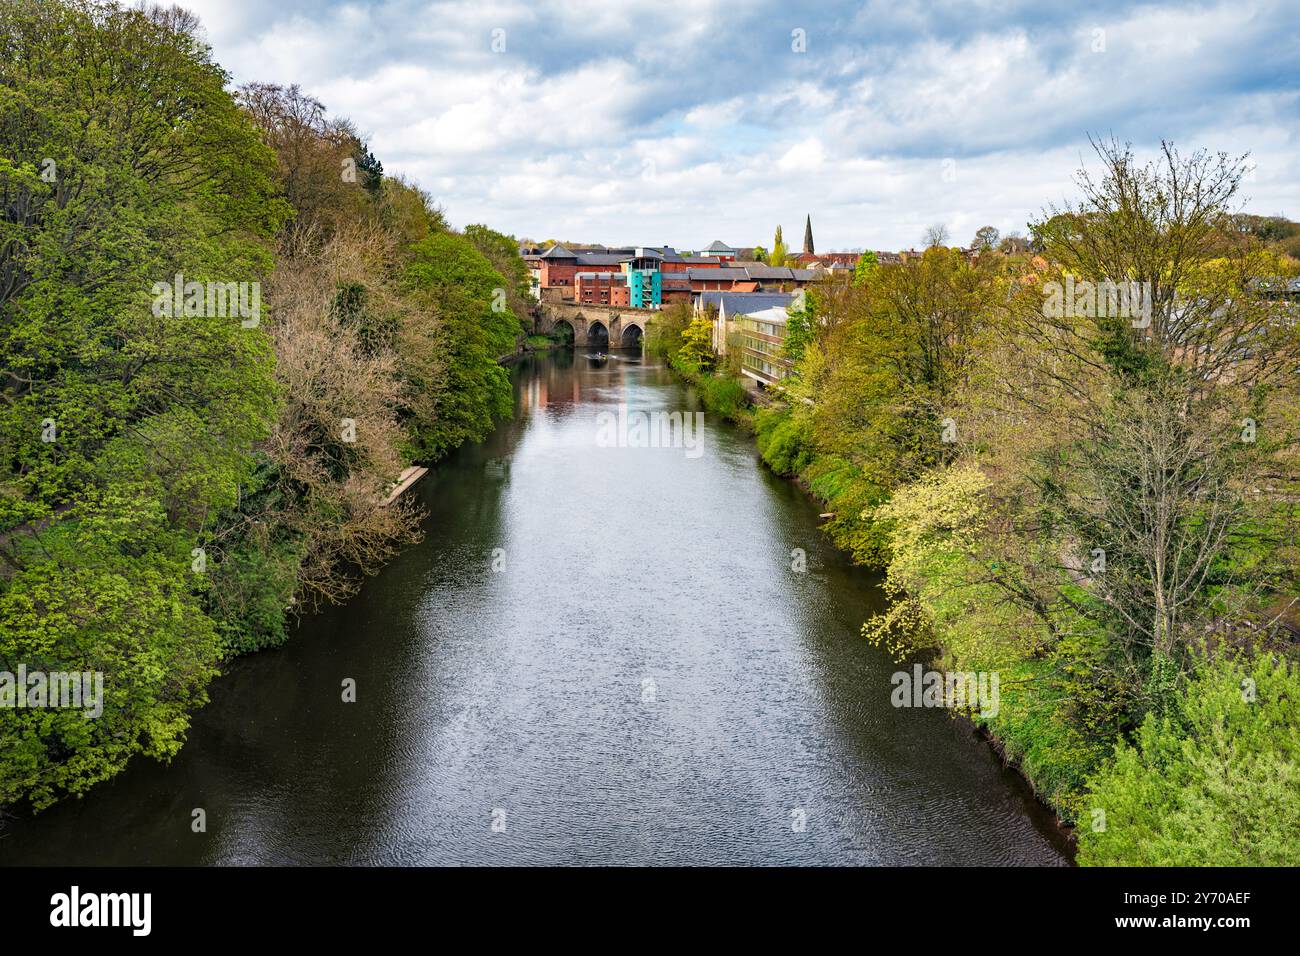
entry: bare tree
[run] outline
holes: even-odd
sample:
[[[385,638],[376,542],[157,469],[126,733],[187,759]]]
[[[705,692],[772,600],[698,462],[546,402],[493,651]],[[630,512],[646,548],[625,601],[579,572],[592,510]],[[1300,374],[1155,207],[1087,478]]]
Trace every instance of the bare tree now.
[[[397,416],[406,388],[398,371],[397,342],[411,309],[391,287],[386,264],[398,255],[391,235],[379,227],[355,226],[337,233],[323,247],[306,234],[284,247],[267,292],[273,306],[270,330],[276,353],[276,376],[283,394],[279,417],[265,447],[281,491],[274,516],[251,510],[243,524],[222,528],[222,539],[256,538],[261,524],[274,523],[280,535],[289,534],[304,542],[297,597],[305,607],[343,600],[355,591],[361,574],[373,573],[404,544],[417,538],[418,511],[400,500],[393,508],[380,505],[404,466],[402,428]],[[222,603],[221,588],[215,588],[214,601]]]
[[[335,225],[364,218],[367,194],[359,185],[366,174],[357,166],[361,156],[360,141],[355,129],[347,120],[329,118],[323,103],[302,91],[296,84],[286,87],[262,83],[249,83],[239,90],[238,101],[263,131],[278,160],[280,181],[286,197],[297,211],[293,232],[309,231],[324,242]]]
[[[1039,462],[1029,493],[1036,502],[1038,533],[1052,535],[1061,551],[1063,615],[1103,623],[1140,694],[1156,702],[1193,643],[1251,622],[1267,623],[1270,595],[1287,590],[1293,572],[1286,529],[1293,524],[1296,467],[1290,420],[1295,414],[1300,354],[1294,315],[1286,304],[1257,294],[1258,283],[1279,267],[1257,244],[1226,253],[1221,240],[1243,169],[1242,160],[1199,152],[1187,158],[1165,143],[1156,162],[1140,165],[1127,145],[1094,143],[1104,168],[1100,178],[1080,173],[1081,203],[1049,212],[1034,228],[1052,265],[1022,278],[1009,295],[1011,320],[1000,359],[987,363],[1008,420],[1035,423],[1017,434],[1016,457]],[[1045,288],[1066,281],[1139,284],[1143,309],[1119,314],[1100,295],[1083,307],[1048,310]]]
[[[949,240],[949,232],[946,226],[942,224],[936,224],[930,226],[926,229],[922,240],[926,248],[933,248],[947,245]]]

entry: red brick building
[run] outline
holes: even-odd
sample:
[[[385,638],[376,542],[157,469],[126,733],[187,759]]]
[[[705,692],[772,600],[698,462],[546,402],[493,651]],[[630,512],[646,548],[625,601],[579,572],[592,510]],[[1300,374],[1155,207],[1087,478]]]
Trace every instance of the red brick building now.
[[[630,294],[626,279],[622,273],[596,272],[577,272],[574,278],[574,301],[578,303],[617,306],[628,306],[630,302]]]
[[[541,290],[560,288],[564,299],[573,298],[572,291],[578,272],[622,273],[621,261],[626,257],[620,254],[580,252],[575,253],[558,244],[550,248],[537,259],[539,270],[539,286]]]
[[[734,262],[738,257],[738,250],[728,246],[716,240],[708,247],[704,250],[704,254],[725,263]]]

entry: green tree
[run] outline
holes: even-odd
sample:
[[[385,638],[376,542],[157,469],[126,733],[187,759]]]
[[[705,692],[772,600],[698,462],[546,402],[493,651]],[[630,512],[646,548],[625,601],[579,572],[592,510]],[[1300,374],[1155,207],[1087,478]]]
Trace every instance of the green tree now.
[[[1037,451],[1036,496],[1054,528],[1083,548],[1103,548],[1108,555],[1108,572],[1091,581],[1082,603],[1112,638],[1118,660],[1143,707],[1163,707],[1195,638],[1218,621],[1254,616],[1261,595],[1286,586],[1290,575],[1279,529],[1293,520],[1290,496],[1261,492],[1276,476],[1293,473],[1289,394],[1300,357],[1300,342],[1282,319],[1282,307],[1253,294],[1254,280],[1277,272],[1276,258],[1248,247],[1223,259],[1221,237],[1244,169],[1242,161],[1200,153],[1185,158],[1167,144],[1157,162],[1139,164],[1128,147],[1112,142],[1096,144],[1103,175],[1080,174],[1084,201],[1035,225],[1034,231],[1049,257],[1079,281],[1134,283],[1141,296],[1127,315],[1114,308],[1049,308],[1037,289],[1015,304],[1015,353],[1021,366],[1051,368],[1052,374],[1023,374],[1005,393],[1015,416],[1038,415],[1051,441]]]
[[[0,670],[28,667],[104,673],[104,713],[97,721],[66,711],[0,710],[0,804],[27,797],[38,807],[113,774],[138,752],[166,758],[181,745],[191,709],[201,703],[219,651],[214,626],[199,604],[205,578],[191,564],[213,514],[233,504],[253,468],[251,445],[267,436],[276,407],[271,348],[252,295],[272,262],[269,240],[292,212],[273,192],[274,156],[225,88],[228,78],[192,34],[194,20],[178,12],[141,11],[114,4],[17,2],[0,5],[0,193],[9,212],[0,223],[0,527]],[[187,297],[179,314],[167,292],[179,273],[183,282],[245,284],[245,314],[219,308],[202,293]]]
[[[421,458],[435,459],[467,441],[482,440],[496,421],[509,416],[514,405],[508,377],[497,359],[514,351],[521,327],[500,294],[507,282],[468,238],[452,233],[436,233],[412,245],[402,283],[430,312],[427,320],[411,331],[424,340],[402,351],[412,396],[408,411],[412,437]],[[432,369],[428,363],[435,356],[439,365]]]
[[[644,346],[646,353],[670,360],[677,355],[683,344],[683,333],[695,318],[691,303],[678,302],[661,310],[647,325]]]
[[[814,308],[811,302],[807,298],[802,308],[791,308],[787,310],[786,334],[782,348],[782,355],[793,363],[796,368],[803,358],[807,347],[814,337]]]
[[[712,368],[716,358],[713,348],[713,322],[708,314],[704,313],[694,317],[682,333],[680,347],[676,354],[678,362],[687,369],[695,373],[707,372]]]
[[[373,199],[378,199],[382,193],[383,183],[383,165],[360,139],[354,139],[355,158],[357,169],[362,173],[362,185]]]
[[[512,312],[521,319],[528,314],[532,305],[529,269],[519,253],[519,242],[512,236],[501,233],[481,224],[472,224],[465,228],[464,235],[506,280],[507,300]]]
[[[879,262],[875,252],[869,250],[862,253],[855,265],[853,283],[857,286],[864,286],[869,283],[879,268]]]
[[[828,286],[818,297],[817,348],[805,350],[822,364],[815,371],[806,368],[802,376],[813,391],[813,428],[819,448],[852,461],[879,487],[887,490],[918,477],[923,470],[952,458],[960,443],[946,441],[943,420],[948,406],[971,368],[983,331],[1005,293],[1004,281],[992,264],[972,265],[956,251],[937,246],[910,262],[880,266],[869,285],[842,283]],[[954,428],[954,438],[961,439],[962,432]]]
[[[982,226],[975,231],[975,238],[971,240],[971,248],[986,251],[990,249],[996,249],[998,244],[998,231],[991,226]]]
[[[775,267],[781,267],[787,265],[788,251],[783,239],[781,226],[777,225],[773,245],[768,257],[768,263]]]

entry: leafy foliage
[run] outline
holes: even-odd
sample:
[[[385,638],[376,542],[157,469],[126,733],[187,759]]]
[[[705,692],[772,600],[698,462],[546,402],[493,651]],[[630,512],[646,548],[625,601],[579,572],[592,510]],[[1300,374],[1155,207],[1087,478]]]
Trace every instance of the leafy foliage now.
[[[693,318],[681,334],[681,345],[676,354],[677,362],[686,369],[697,374],[710,370],[714,366],[713,337],[713,323],[708,314],[702,314]]]
[[[26,797],[39,807],[113,774],[136,752],[166,759],[182,744],[190,710],[201,704],[218,657],[217,630],[203,611],[189,557],[215,512],[234,503],[252,468],[251,447],[270,432],[275,398],[270,344],[264,328],[244,326],[239,315],[155,315],[152,288],[182,272],[186,281],[259,282],[272,262],[268,240],[291,213],[272,191],[273,155],[224,88],[226,76],[176,18],[111,5],[13,3],[0,7],[0,155],[0,187],[8,214],[0,227],[0,345],[4,377],[0,389],[0,554],[0,667],[104,673],[103,715],[93,721],[72,710],[5,710],[0,716],[0,804]]]
[[[886,266],[864,256],[852,282],[822,282],[813,321],[791,327],[788,404],[756,414],[759,448],[775,470],[801,476],[834,513],[824,528],[859,560],[885,567],[891,606],[865,623],[864,636],[901,657],[931,652],[947,670],[1001,672],[1004,706],[981,720],[1064,818],[1087,825],[1095,798],[1120,811],[1124,829],[1085,837],[1084,862],[1269,862],[1287,858],[1280,828],[1295,830],[1293,746],[1288,737],[1270,749],[1266,725],[1296,718],[1288,709],[1243,711],[1228,697],[1229,669],[1296,658],[1295,646],[1276,625],[1296,605],[1296,411],[1300,342],[1286,305],[1259,292],[1293,267],[1244,222],[1226,211],[1243,169],[1239,160],[1165,148],[1156,163],[1140,165],[1125,146],[1097,143],[1101,177],[1080,176],[1085,200],[1031,225],[1033,257],[1001,255],[991,230],[980,230],[978,259],[948,248],[941,229],[932,230],[924,255]],[[1094,308],[1048,309],[1049,284],[1139,282],[1141,314]],[[1262,828],[1262,848],[1231,827],[1234,813]],[[1259,800],[1261,813],[1243,811],[1237,798]],[[1200,698],[1217,698],[1216,711],[1201,711]]]
[[[862,253],[855,265],[853,283],[858,286],[864,286],[869,283],[879,268],[879,261],[875,252],[869,250]]]
[[[767,262],[774,267],[779,267],[787,265],[787,261],[789,257],[788,249],[783,239],[782,228],[778,225],[775,230],[775,234],[771,251],[767,255]]]
[[[1083,864],[1158,866],[1295,866],[1300,859],[1296,836],[1300,829],[1300,667],[1267,655],[1240,657],[1228,655],[1213,661],[1201,660],[1165,715],[1148,714],[1132,744],[1121,740],[1109,764],[1091,782],[1089,809],[1102,811],[1095,824],[1081,829],[1079,859]]]
[[[431,347],[443,360],[444,377],[440,381],[419,365],[407,368],[412,397],[408,407],[410,433],[418,457],[435,459],[466,442],[483,439],[497,420],[509,416],[513,405],[508,376],[496,359],[514,351],[521,327],[512,312],[493,310],[494,295],[506,282],[467,238],[448,233],[437,233],[413,245],[403,276],[403,288],[437,317],[437,325],[427,330]]]
[[[115,774],[137,753],[166,760],[177,751],[221,659],[285,641],[296,610],[343,598],[417,532],[418,510],[383,500],[414,455],[430,459],[483,434],[512,407],[501,356],[514,351],[521,329],[515,310],[527,280],[512,240],[481,225],[456,236],[425,194],[384,171],[346,120],[328,118],[323,105],[297,88],[252,84],[233,97],[189,13],[104,3],[16,1],[0,5],[0,386],[0,669],[102,673],[103,713],[91,719],[75,708],[0,709],[0,806],[25,801],[37,809]],[[261,308],[251,316],[202,306],[178,315],[156,307],[156,283],[246,283]]]
[[[801,361],[808,345],[814,339],[813,324],[815,320],[814,310],[809,304],[802,308],[792,308],[787,310],[786,334],[782,347],[782,355],[794,363]]]

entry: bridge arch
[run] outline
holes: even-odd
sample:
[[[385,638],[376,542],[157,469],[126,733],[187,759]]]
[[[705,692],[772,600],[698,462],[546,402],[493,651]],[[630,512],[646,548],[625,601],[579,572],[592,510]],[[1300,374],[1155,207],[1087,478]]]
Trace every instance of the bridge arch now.
[[[574,325],[564,318],[557,318],[551,325],[547,331],[551,335],[565,340],[570,346],[575,342],[576,334]]]
[[[603,348],[607,349],[610,345],[610,333],[606,325],[599,319],[589,320],[586,331],[586,341],[589,346],[596,348]]]
[[[627,348],[641,348],[644,334],[641,325],[634,321],[628,321],[623,326],[620,337],[620,347]]]

